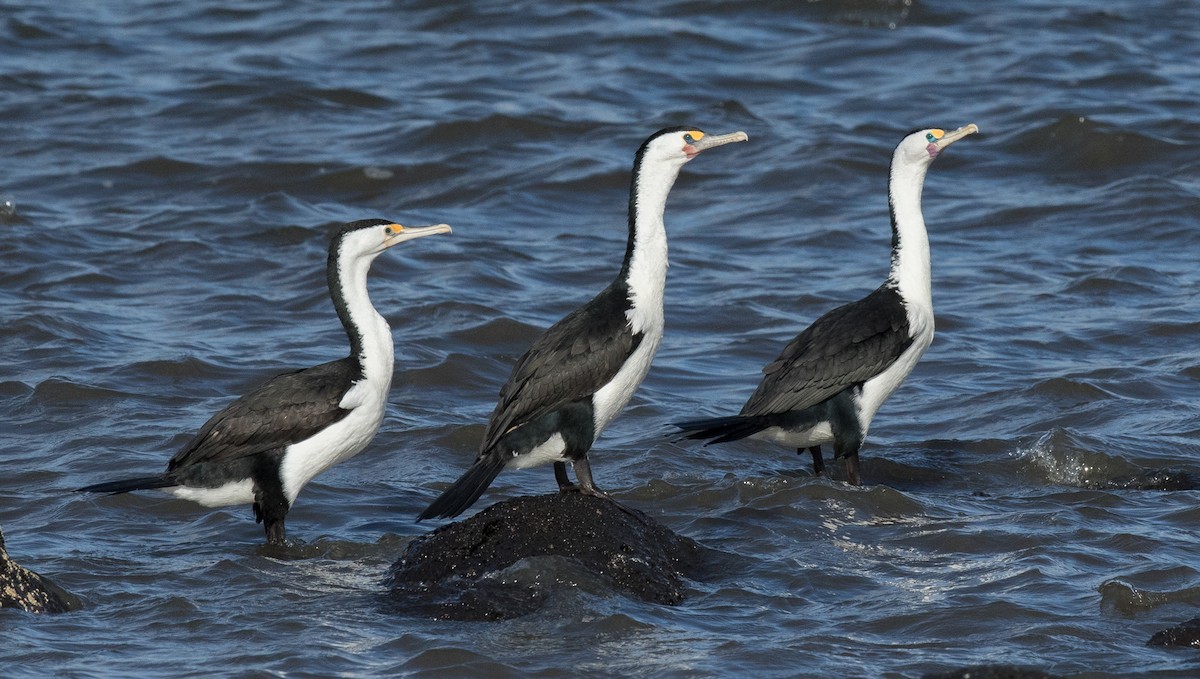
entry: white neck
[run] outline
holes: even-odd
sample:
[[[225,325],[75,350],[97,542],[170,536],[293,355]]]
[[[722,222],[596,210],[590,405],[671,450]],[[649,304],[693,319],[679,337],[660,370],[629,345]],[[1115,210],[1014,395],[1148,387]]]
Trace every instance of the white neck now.
[[[931,307],[931,269],[928,236],[921,209],[921,199],[924,180],[930,164],[924,163],[915,165],[893,162],[889,184],[889,197],[894,229],[892,259],[889,282],[897,287],[907,303]]]
[[[635,178],[630,206],[631,234],[624,277],[629,289],[629,299],[634,309],[630,313],[630,322],[635,332],[643,332],[652,328],[660,332],[663,325],[663,301],[668,260],[668,249],[664,215],[667,198],[683,164],[644,161]]]
[[[339,268],[341,292],[343,306],[338,308],[339,315],[351,339],[352,351],[357,350],[357,356],[367,381],[381,386],[386,394],[393,373],[394,351],[392,336],[389,325],[373,306],[368,295],[367,278],[373,257],[360,257],[349,261],[343,260]],[[356,347],[355,334],[359,335]]]

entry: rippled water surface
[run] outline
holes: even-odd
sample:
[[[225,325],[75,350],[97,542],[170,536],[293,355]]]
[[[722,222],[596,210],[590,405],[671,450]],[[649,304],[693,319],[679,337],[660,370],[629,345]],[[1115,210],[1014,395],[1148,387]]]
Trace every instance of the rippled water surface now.
[[[1200,426],[1200,6],[1192,2],[904,0],[563,2],[238,2],[0,3],[0,356],[0,521],[12,556],[84,598],[85,609],[56,617],[0,611],[0,675],[205,676],[262,672],[295,676],[918,676],[965,665],[1006,661],[1074,677],[1197,677],[1200,654],[1145,646],[1153,632],[1196,616],[1200,600]],[[543,611],[500,624],[433,621],[387,610],[384,577],[409,540],[430,528],[412,520],[469,462],[510,364],[541,329],[588,298],[614,275],[624,246],[627,177],[634,150],[649,133],[670,123],[749,133],[750,141],[706,154],[686,167],[667,207],[672,261],[666,298],[667,333],[649,378],[591,453],[598,483],[683,535],[736,556],[730,571],[691,586],[688,601],[673,607],[634,602],[547,563],[535,576],[560,581]],[[370,449],[311,483],[288,518],[295,548],[267,551],[246,507],[209,511],[153,492],[95,499],[69,492],[82,484],[155,472],[211,413],[270,374],[343,356],[346,344],[323,287],[326,240],[336,222],[380,216],[408,223],[451,222],[455,235],[413,242],[375,262],[371,298],[393,326],[398,359],[389,415]],[[938,334],[928,354],[875,420],[863,454],[863,487],[812,477],[804,457],[751,441],[704,448],[672,441],[667,422],[736,410],[785,341],[824,311],[874,289],[888,269],[887,158],[907,129],[980,125],[931,169],[923,200],[932,246]],[[479,504],[555,488],[548,468],[503,474]]]

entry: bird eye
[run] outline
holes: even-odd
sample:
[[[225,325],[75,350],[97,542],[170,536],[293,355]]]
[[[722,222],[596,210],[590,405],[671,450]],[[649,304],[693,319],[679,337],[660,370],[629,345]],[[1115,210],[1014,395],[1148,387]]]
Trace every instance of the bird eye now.
[[[693,137],[691,133],[688,133],[684,135],[684,141],[689,144],[695,143],[695,139]]]
[[[933,133],[927,133],[926,138],[930,143],[936,142],[936,138]]]

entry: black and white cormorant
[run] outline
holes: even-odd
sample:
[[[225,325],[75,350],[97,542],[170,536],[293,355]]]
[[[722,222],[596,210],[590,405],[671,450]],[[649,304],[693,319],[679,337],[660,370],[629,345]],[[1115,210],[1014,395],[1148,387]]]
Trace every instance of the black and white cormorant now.
[[[663,218],[667,197],[683,165],[704,150],[748,139],[744,132],[710,136],[695,128],[676,127],[657,131],[640,146],[635,157],[630,188],[627,247],[620,270],[614,281],[591,300],[546,330],[516,363],[491,416],[475,463],[421,513],[418,519],[455,517],[474,503],[504,467],[524,468],[553,462],[559,489],[572,489],[564,464],[571,461],[582,493],[602,495],[593,482],[587,453],[595,440],[624,407],[646,375],[664,330],[663,298],[667,265],[667,239]]]
[[[899,143],[892,157],[889,184],[889,199],[892,227],[891,272],[884,284],[865,298],[829,311],[793,339],[775,360],[763,368],[764,377],[738,415],[677,423],[688,437],[718,443],[750,437],[782,443],[811,453],[815,474],[820,475],[824,468],[820,445],[833,443],[835,458],[843,458],[849,483],[860,484],[858,453],[877,410],[909,374],[932,341],[934,330],[929,243],[921,208],[921,196],[926,173],[934,159],[949,145],[979,130],[972,124],[948,133],[936,128],[912,132]]]
[[[327,280],[333,304],[351,343],[348,357],[276,376],[211,417],[170,461],[164,474],[98,484],[79,489],[88,492],[121,493],[135,490],[159,488],[209,507],[252,503],[257,522],[263,522],[268,543],[281,545],[285,540],[285,517],[304,485],[324,470],[361,452],[375,435],[383,419],[393,371],[394,351],[391,331],[385,319],[372,307],[367,288],[368,271],[374,259],[388,248],[416,238],[450,232],[450,226],[405,227],[385,220],[373,219],[344,224],[332,239],[328,253]]]

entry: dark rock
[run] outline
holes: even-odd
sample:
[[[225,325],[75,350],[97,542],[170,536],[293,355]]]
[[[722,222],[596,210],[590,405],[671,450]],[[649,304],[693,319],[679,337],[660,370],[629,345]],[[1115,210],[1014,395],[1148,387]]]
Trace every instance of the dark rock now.
[[[1059,675],[1054,675],[1044,671],[1030,668],[1006,665],[981,665],[958,669],[942,673],[932,673],[923,675],[923,679],[1060,679]]]
[[[1103,482],[1091,485],[1099,489],[1162,491],[1180,491],[1195,490],[1200,488],[1200,480],[1193,474],[1185,470],[1173,469],[1159,469],[1157,470],[1147,470],[1134,476],[1114,478]]]
[[[30,612],[58,613],[75,609],[81,606],[80,600],[46,579],[12,561],[7,554],[2,532],[0,532],[0,608],[15,608]]]
[[[1200,616],[1181,624],[1155,633],[1146,644],[1155,646],[1188,646],[1200,648]]]
[[[610,500],[576,493],[557,493],[549,495],[521,497],[495,504],[469,519],[444,526],[413,541],[392,569],[390,585],[397,608],[407,613],[462,620],[489,620],[516,617],[539,609],[550,594],[542,577],[523,578],[505,570],[534,558],[542,566],[560,571],[575,569],[582,579],[592,577],[623,594],[650,602],[673,605],[685,599],[684,578],[702,579],[716,553],[689,539],[676,534],[641,513]]]

